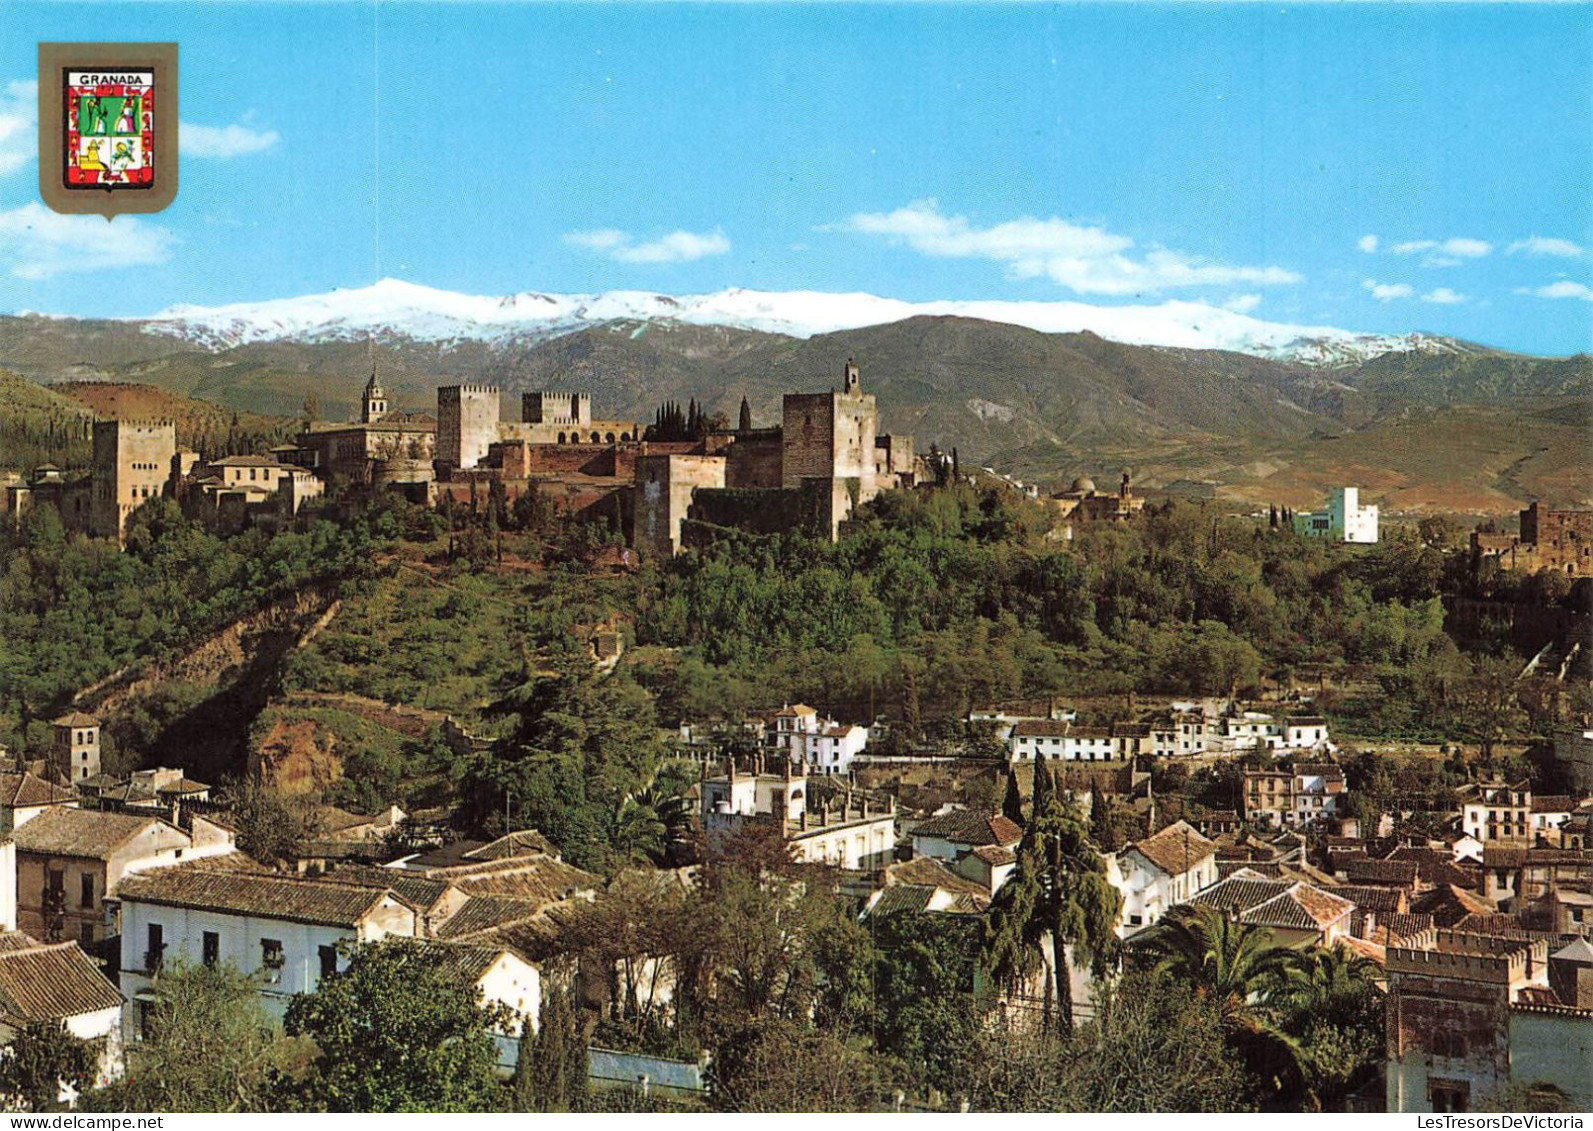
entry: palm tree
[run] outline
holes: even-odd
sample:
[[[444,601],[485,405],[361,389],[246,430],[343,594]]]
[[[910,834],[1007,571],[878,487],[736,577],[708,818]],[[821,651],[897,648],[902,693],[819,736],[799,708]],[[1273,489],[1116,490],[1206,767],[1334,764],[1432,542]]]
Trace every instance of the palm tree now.
[[[1241,1023],[1256,1014],[1254,1007],[1299,965],[1300,957],[1296,951],[1274,943],[1270,929],[1240,923],[1205,905],[1185,906],[1176,909],[1143,935],[1142,951],[1154,958],[1156,971],[1169,973],[1215,999],[1226,1024]]]
[[[1379,992],[1374,981],[1378,968],[1372,960],[1352,952],[1339,943],[1330,949],[1314,948],[1299,955],[1274,992],[1274,1002],[1292,1016],[1338,1026],[1353,1025]]]
[[[1209,906],[1196,905],[1177,908],[1141,936],[1140,951],[1154,961],[1154,971],[1171,975],[1216,1002],[1228,1041],[1256,1075],[1279,1093],[1301,1090],[1305,1074],[1299,1040],[1274,1023],[1276,1004],[1307,961],[1299,951],[1276,943],[1270,929],[1238,922]]]

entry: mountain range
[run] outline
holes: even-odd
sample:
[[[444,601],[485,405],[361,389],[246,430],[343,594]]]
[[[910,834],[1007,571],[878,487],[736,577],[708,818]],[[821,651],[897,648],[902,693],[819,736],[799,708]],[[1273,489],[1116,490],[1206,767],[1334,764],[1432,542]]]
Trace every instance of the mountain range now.
[[[884,428],[959,449],[964,457],[1049,486],[1083,473],[1112,480],[1126,467],[1145,485],[1198,485],[1235,501],[1313,506],[1332,485],[1353,484],[1391,509],[1498,513],[1538,496],[1560,505],[1588,503],[1587,434],[1593,360],[1525,357],[1454,339],[1418,334],[1388,336],[1271,323],[1201,304],[1170,302],[1151,307],[1093,307],[1077,303],[905,303],[873,296],[731,290],[681,298],[633,291],[581,296],[530,293],[483,299],[386,280],[373,286],[293,299],[210,308],[176,307],[148,319],[82,320],[36,315],[0,317],[0,364],[41,382],[128,381],[255,413],[296,416],[314,392],[327,419],[350,415],[373,364],[399,406],[430,411],[438,384],[462,381],[496,383],[508,394],[539,388],[585,389],[599,415],[649,420],[660,401],[693,399],[733,420],[743,396],[761,424],[777,421],[781,393],[834,385],[848,356],[860,362],[866,390],[877,394]]]

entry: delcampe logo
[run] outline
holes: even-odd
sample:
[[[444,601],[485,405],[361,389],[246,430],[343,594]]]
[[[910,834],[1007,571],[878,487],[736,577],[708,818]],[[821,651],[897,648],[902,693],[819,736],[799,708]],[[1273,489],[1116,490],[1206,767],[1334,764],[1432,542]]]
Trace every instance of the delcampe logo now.
[[[101,214],[110,220],[115,214],[156,212],[170,204],[177,191],[177,45],[173,43],[40,43],[39,52],[40,193],[45,203],[57,212]]]

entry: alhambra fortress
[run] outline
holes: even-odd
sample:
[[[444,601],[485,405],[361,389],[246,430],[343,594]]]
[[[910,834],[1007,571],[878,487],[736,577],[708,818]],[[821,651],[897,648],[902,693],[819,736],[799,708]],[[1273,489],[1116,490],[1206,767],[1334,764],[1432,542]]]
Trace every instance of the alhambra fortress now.
[[[784,395],[779,425],[755,428],[744,400],[737,427],[713,430],[696,439],[647,440],[637,421],[593,418],[589,393],[531,392],[521,395],[519,421],[503,420],[501,389],[483,385],[440,386],[434,416],[394,412],[374,370],[364,389],[358,422],[308,425],[293,444],[276,447],[266,456],[228,456],[207,461],[177,447],[175,427],[170,421],[108,420],[94,424],[91,475],[71,481],[52,468],[39,469],[28,483],[7,486],[7,509],[15,521],[36,503],[54,503],[68,529],[121,539],[130,513],[150,498],[173,496],[189,512],[226,528],[291,520],[306,500],[322,496],[330,486],[363,485],[398,488],[415,501],[483,508],[497,492],[509,503],[533,490],[561,511],[613,518],[645,556],[669,557],[712,528],[729,527],[764,533],[800,529],[833,539],[851,510],[886,490],[913,486],[925,471],[909,437],[880,434],[875,397],[863,391],[857,364],[847,361],[839,390]]]
[[[487,384],[438,387],[435,415],[394,411],[374,369],[365,385],[357,422],[307,424],[295,442],[271,449],[268,455],[233,455],[207,460],[178,446],[171,421],[109,420],[94,422],[91,473],[71,478],[49,465],[4,485],[0,513],[18,523],[34,504],[52,503],[68,529],[122,540],[129,515],[150,498],[173,497],[191,514],[225,531],[291,521],[306,501],[348,485],[399,489],[416,503],[483,509],[496,497],[509,504],[533,491],[560,512],[607,519],[628,535],[633,548],[651,559],[671,556],[727,528],[766,534],[800,529],[833,540],[851,512],[883,491],[908,488],[933,476],[925,458],[915,454],[912,437],[880,433],[875,396],[863,391],[859,367],[849,358],[838,389],[783,395],[780,424],[756,428],[745,398],[735,428],[709,428],[690,438],[652,438],[638,421],[594,418],[588,392],[523,392],[517,422],[503,419],[503,391]],[[1497,534],[1481,528],[1470,537],[1473,557],[1529,573],[1546,568],[1577,577],[1593,575],[1593,511],[1555,511],[1534,502],[1520,513],[1519,534]],[[1125,474],[1117,491],[1100,491],[1086,478],[1046,500],[1068,526],[1129,520],[1145,506]],[[1339,490],[1322,513],[1293,516],[1301,533],[1351,542],[1377,542],[1377,507],[1361,507],[1354,487]]]

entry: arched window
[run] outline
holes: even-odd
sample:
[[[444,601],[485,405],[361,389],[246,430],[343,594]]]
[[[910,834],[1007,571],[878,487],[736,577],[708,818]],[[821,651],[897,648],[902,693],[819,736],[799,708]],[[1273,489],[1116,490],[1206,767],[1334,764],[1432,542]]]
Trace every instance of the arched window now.
[[[562,444],[566,443],[566,433],[560,432],[558,435],[558,443]]]
[[[598,432],[595,431],[591,433],[591,441],[594,443],[600,443],[600,437]]]
[[[606,433],[605,442],[612,445],[615,441],[615,434],[612,432]]]

